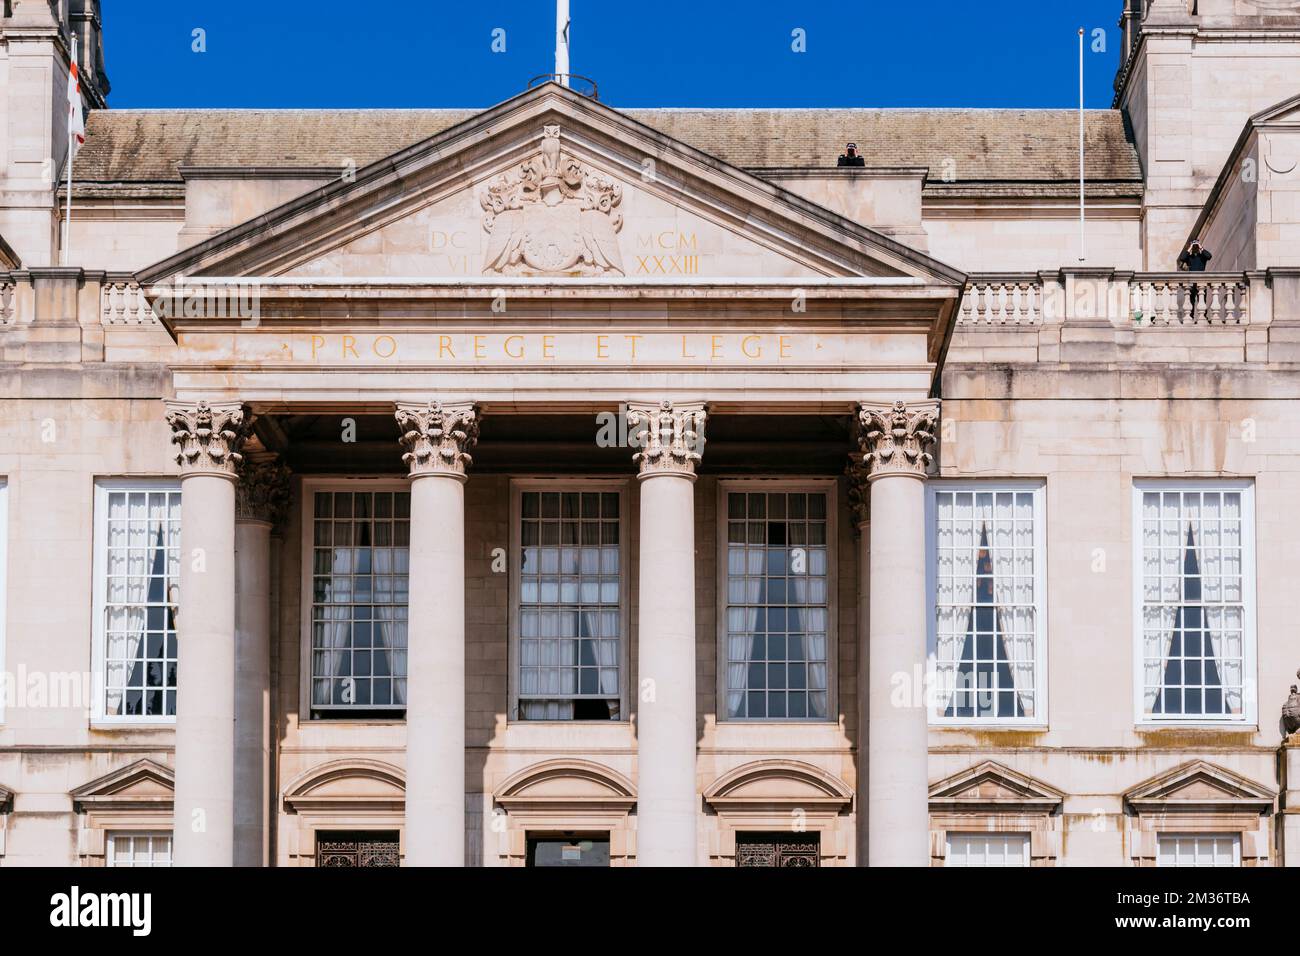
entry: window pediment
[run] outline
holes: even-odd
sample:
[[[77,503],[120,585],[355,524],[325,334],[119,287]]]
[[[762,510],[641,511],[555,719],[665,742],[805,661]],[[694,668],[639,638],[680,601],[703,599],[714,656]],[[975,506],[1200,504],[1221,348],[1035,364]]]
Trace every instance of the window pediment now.
[[[1276,796],[1275,791],[1226,769],[1203,761],[1194,761],[1147,780],[1125,794],[1125,803],[1139,813],[1150,812],[1222,810],[1264,813],[1272,809]]]
[[[365,760],[337,760],[311,769],[302,774],[287,787],[284,799],[285,808],[290,812],[340,810],[389,810],[402,811],[405,805],[404,775],[400,769],[386,762]]]
[[[1012,770],[995,762],[988,761],[932,784],[930,788],[930,806],[932,811],[965,809],[986,811],[1002,809],[1014,811],[1052,813],[1061,805],[1064,794],[1044,782]]]
[[[496,803],[508,809],[557,808],[566,806],[589,808],[597,806],[630,809],[636,802],[635,788],[631,781],[607,767],[588,761],[555,760],[529,767],[511,777],[500,787],[495,796]]]
[[[164,765],[149,759],[143,758],[70,791],[77,812],[123,809],[140,810],[148,808],[170,811],[174,797],[174,772]]]
[[[715,810],[772,807],[803,807],[837,811],[846,810],[852,802],[853,792],[845,783],[815,766],[797,761],[773,760],[750,763],[724,774],[704,792],[704,801]]]

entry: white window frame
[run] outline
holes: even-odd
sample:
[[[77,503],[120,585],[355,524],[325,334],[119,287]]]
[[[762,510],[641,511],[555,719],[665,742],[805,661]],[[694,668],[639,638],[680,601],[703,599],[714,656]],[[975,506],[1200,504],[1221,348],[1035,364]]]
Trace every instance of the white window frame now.
[[[0,475],[0,725],[4,724],[7,704],[6,691],[9,681],[4,679],[6,663],[6,632],[8,580],[7,575],[8,531],[8,482],[6,477]]]
[[[720,478],[717,483],[715,534],[716,540],[716,651],[715,712],[718,723],[770,726],[786,724],[834,724],[839,722],[839,620],[838,611],[839,511],[841,504],[838,479],[773,476],[746,478]],[[826,526],[827,553],[827,717],[733,718],[727,714],[727,679],[728,539],[728,494],[760,492],[824,493],[827,498]]]
[[[1206,840],[1227,840],[1231,842],[1233,859],[1230,867],[1240,868],[1242,864],[1242,834],[1238,832],[1181,832],[1169,831],[1156,834],[1156,867],[1161,868],[1230,868],[1228,866],[1220,867],[1217,863],[1203,864],[1193,864],[1189,867],[1179,867],[1176,863],[1172,865],[1163,863],[1164,856],[1162,844],[1167,840],[1191,840],[1195,842]]]
[[[1139,479],[1134,481],[1131,500],[1132,568],[1132,654],[1133,710],[1136,725],[1141,727],[1164,726],[1256,726],[1258,721],[1258,699],[1256,605],[1257,592],[1255,514],[1255,484],[1253,479]],[[1150,715],[1145,713],[1144,637],[1144,626],[1142,496],[1152,491],[1205,492],[1239,491],[1242,496],[1242,522],[1243,689],[1242,715]]]
[[[114,492],[149,491],[181,491],[181,481],[176,478],[144,476],[135,478],[99,478],[95,480],[93,505],[92,616],[92,693],[91,726],[106,728],[135,728],[145,726],[174,726],[176,716],[121,716],[107,714],[106,612],[107,598],[107,545],[108,495]],[[177,660],[184,651],[178,629]],[[177,700],[179,708],[180,692],[178,685]]]
[[[109,831],[106,835],[104,866],[108,868],[161,868],[174,866],[175,841],[173,831],[165,830],[143,830],[118,829]],[[152,840],[165,839],[169,841],[170,851],[165,864],[153,862],[155,858],[151,853],[149,863],[143,866],[136,865],[133,854],[130,864],[117,864],[115,851],[117,840],[124,839],[132,841],[143,839],[150,839],[152,849]]]
[[[365,724],[404,724],[406,719],[406,710],[394,710],[390,718],[370,712],[363,716],[348,716],[345,708],[331,711],[332,716],[319,716],[314,713],[311,695],[312,667],[312,643],[314,496],[319,491],[411,492],[411,481],[398,478],[357,476],[303,477],[298,505],[300,539],[300,674],[299,723],[338,726]],[[408,621],[408,707],[409,703],[409,652],[410,630]]]
[[[945,836],[945,867],[962,868],[1029,868],[1032,864],[1032,834],[1026,832],[982,831],[948,831]],[[958,858],[954,853],[954,843],[965,841],[970,842],[980,840],[985,842],[985,859],[987,859],[987,843],[998,841],[1003,844],[1003,858],[1006,858],[1005,849],[1012,840],[1023,841],[1023,863],[1010,865],[1004,863],[973,866],[969,864],[951,862]],[[968,852],[960,858],[965,859],[969,857]]]
[[[925,517],[927,640],[927,710],[929,725],[937,727],[987,728],[1028,727],[1046,729],[1049,725],[1049,678],[1047,574],[1047,537],[1046,482],[1041,479],[984,479],[976,480],[934,479],[926,482]],[[1036,612],[1035,655],[1035,715],[1030,717],[981,717],[969,718],[936,716],[935,683],[937,652],[937,494],[941,492],[1000,492],[1032,492],[1034,515],[1034,581]]]
[[[632,479],[621,478],[562,477],[526,477],[510,478],[509,541],[508,653],[507,658],[508,681],[507,724],[551,726],[626,724],[630,723],[630,649],[631,641],[630,558],[632,551]],[[522,494],[531,491],[567,492],[618,492],[620,496],[619,522],[620,616],[622,632],[619,650],[619,718],[615,720],[524,720],[519,717],[519,662],[521,575],[519,555],[521,547]]]

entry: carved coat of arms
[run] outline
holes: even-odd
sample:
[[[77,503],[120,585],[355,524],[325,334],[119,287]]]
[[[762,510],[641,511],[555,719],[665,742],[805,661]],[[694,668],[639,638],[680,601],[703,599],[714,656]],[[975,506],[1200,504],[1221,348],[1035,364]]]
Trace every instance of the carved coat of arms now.
[[[483,273],[504,275],[624,275],[617,235],[622,227],[622,187],[560,150],[560,126],[545,126],[540,152],[511,171],[496,178],[479,197],[487,235]]]

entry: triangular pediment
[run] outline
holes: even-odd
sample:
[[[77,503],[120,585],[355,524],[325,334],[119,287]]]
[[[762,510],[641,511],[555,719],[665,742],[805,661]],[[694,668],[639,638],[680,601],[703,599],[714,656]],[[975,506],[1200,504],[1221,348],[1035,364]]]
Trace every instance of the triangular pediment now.
[[[426,140],[232,228],[141,272],[141,280],[152,283],[177,276],[252,276],[306,279],[425,278],[439,281],[501,277],[590,277],[623,281],[758,278],[770,279],[883,277],[957,286],[963,274],[899,243],[639,123],[609,107],[552,83],[529,91]]]
[[[1138,809],[1198,809],[1214,807],[1247,810],[1265,810],[1272,806],[1277,793],[1267,787],[1224,768],[1202,761],[1195,761],[1180,766],[1143,782],[1125,794],[1126,802]]]
[[[1006,806],[1029,808],[1053,809],[1061,803],[1064,797],[1062,792],[1035,778],[1019,773],[992,761],[988,761],[930,785],[930,806],[954,807],[964,805],[974,805],[987,807]]]
[[[170,768],[147,758],[143,758],[93,780],[71,791],[74,804],[81,807],[112,805],[118,806],[171,805],[174,793],[174,774]]]

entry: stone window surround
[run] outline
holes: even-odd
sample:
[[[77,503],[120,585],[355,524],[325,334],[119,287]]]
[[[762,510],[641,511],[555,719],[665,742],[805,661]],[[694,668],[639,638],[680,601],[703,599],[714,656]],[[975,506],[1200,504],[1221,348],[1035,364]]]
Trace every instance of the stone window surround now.
[[[1034,495],[1034,531],[1036,631],[1035,717],[944,718],[930,713],[929,722],[933,727],[960,727],[976,729],[980,727],[1048,728],[1049,703],[1047,567],[1048,549],[1046,522],[1047,500],[1047,482],[1043,479],[931,479],[926,482],[926,541],[927,653],[933,653],[936,637],[937,558],[935,525],[936,517],[935,492],[940,491],[1031,491]]]
[[[405,721],[405,711],[395,711],[393,717],[383,717],[372,714],[364,717],[343,716],[317,717],[313,712],[311,697],[312,655],[313,540],[314,496],[316,491],[410,492],[410,481],[382,476],[305,476],[301,480],[297,505],[301,542],[300,606],[299,722],[305,725],[401,724]]]
[[[505,866],[527,866],[527,844],[530,836],[607,833],[610,841],[610,867],[635,866],[636,848],[636,828],[632,816],[637,799],[635,786],[628,778],[608,767],[587,760],[562,758],[530,765],[512,775],[498,787],[494,796],[493,825],[484,828],[485,854],[490,852],[488,832],[498,832],[496,853]],[[499,827],[498,820],[504,820],[504,828]]]
[[[639,537],[634,527],[633,490],[634,478],[606,478],[551,476],[511,476],[509,480],[508,623],[508,723],[533,725],[608,724],[629,724],[631,715],[629,684],[631,678],[632,616],[632,578],[630,572],[633,547]],[[520,612],[521,577],[519,563],[514,557],[520,554],[522,494],[527,491],[595,491],[614,491],[620,494],[620,585],[620,612],[622,632],[619,651],[620,720],[522,720],[518,717]],[[611,859],[615,853],[611,844]]]
[[[715,635],[716,651],[715,712],[719,723],[776,725],[783,724],[836,724],[839,712],[839,616],[838,612],[840,497],[838,479],[801,476],[730,477],[723,475],[717,478],[715,535],[717,540],[716,622]],[[728,520],[727,497],[729,492],[821,492],[827,495],[826,524],[827,554],[827,718],[731,718],[727,716],[727,672]]]
[[[1163,726],[1198,727],[1241,730],[1258,728],[1258,703],[1257,699],[1258,671],[1257,596],[1255,482],[1253,478],[1152,478],[1134,478],[1130,499],[1133,510],[1131,520],[1133,575],[1133,628],[1132,635],[1133,711],[1135,726],[1145,729]],[[1145,714],[1143,656],[1143,581],[1142,494],[1153,490],[1206,491],[1242,491],[1242,561],[1244,622],[1243,639],[1243,677],[1245,684],[1242,716],[1233,717],[1181,716],[1154,716]]]
[[[1272,866],[1273,820],[1276,796],[1260,785],[1223,768],[1203,761],[1192,761],[1165,772],[1129,790],[1124,796],[1125,856],[1132,867],[1156,867],[1158,860],[1158,839],[1160,834],[1235,835],[1240,838],[1241,867]],[[1177,789],[1197,780],[1208,781],[1223,791],[1218,797],[1180,800],[1176,797]]]
[[[93,499],[92,619],[92,639],[91,670],[93,682],[90,725],[97,729],[131,729],[143,727],[169,727],[175,725],[175,716],[140,717],[108,715],[105,711],[107,704],[106,684],[107,679],[105,614],[107,595],[107,544],[108,496],[110,492],[142,490],[154,491],[163,490],[180,492],[181,484],[178,478],[158,475],[144,475],[131,477],[95,477]],[[182,654],[178,633],[177,654]],[[177,618],[181,612],[178,605]]]
[[[985,762],[931,784],[929,801],[931,866],[943,867],[947,854],[949,832],[1028,833],[1030,838],[1030,867],[1055,866],[1061,847],[1063,793],[1040,781],[992,761]],[[1001,789],[1013,792],[1015,796],[984,796],[967,792],[985,782],[992,782]]]
[[[718,818],[715,831],[709,838],[709,866],[735,866],[737,832],[805,832],[819,834],[820,865],[824,867],[847,866],[854,836],[847,812],[854,806],[853,791],[847,784],[818,767],[794,759],[773,759],[749,762],[726,772],[703,790],[704,805]],[[857,811],[865,814],[865,808],[859,805]]]
[[[107,867],[108,833],[174,831],[174,802],[171,792],[174,786],[174,774],[170,768],[147,758],[142,758],[73,790],[71,794],[74,811],[78,816],[77,849],[80,866]],[[164,793],[130,793],[131,789],[141,782],[153,784],[153,789]]]
[[[363,758],[340,758],[309,768],[284,787],[279,831],[281,866],[315,867],[318,834],[323,831],[384,831],[398,834],[400,859],[406,859],[405,794],[405,776],[400,768],[382,761]]]

